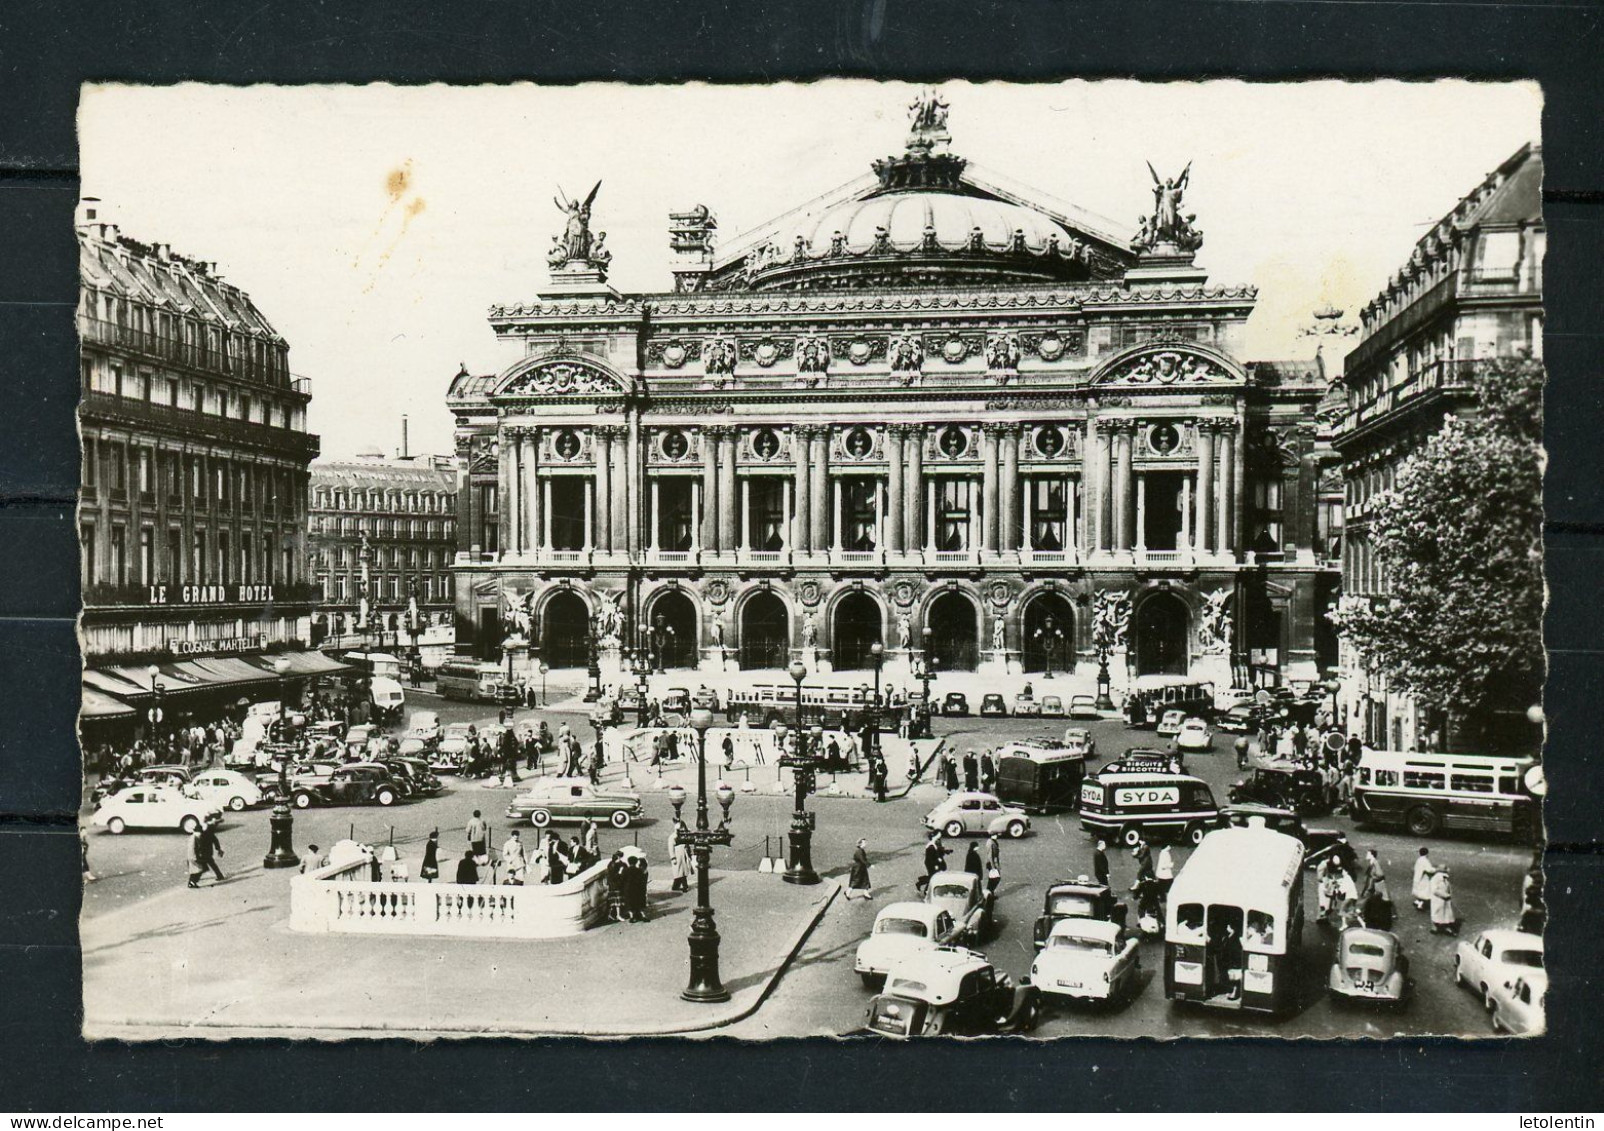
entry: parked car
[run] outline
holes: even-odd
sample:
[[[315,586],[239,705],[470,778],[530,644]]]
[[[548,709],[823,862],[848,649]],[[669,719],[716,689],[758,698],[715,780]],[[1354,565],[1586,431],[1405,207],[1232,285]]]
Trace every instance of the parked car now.
[[[438,742],[444,734],[438,711],[413,711],[408,720],[407,736],[419,738],[427,742]]]
[[[982,717],[1007,717],[1008,713],[1006,702],[1001,694],[995,693],[988,693],[983,696],[978,713]]]
[[[136,773],[136,780],[145,784],[174,787],[181,790],[191,782],[192,773],[189,767],[176,764],[158,764],[138,769]]]
[[[1480,994],[1485,1008],[1491,1013],[1496,1004],[1494,990],[1518,978],[1542,973],[1544,969],[1544,946],[1542,937],[1509,928],[1491,928],[1459,943],[1454,960],[1454,977],[1456,984],[1469,987]]]
[[[1175,736],[1175,743],[1178,750],[1193,752],[1208,751],[1212,746],[1212,736],[1208,724],[1200,718],[1188,718],[1183,723]]]
[[[1405,1003],[1412,989],[1407,956],[1403,955],[1401,941],[1392,932],[1364,927],[1351,927],[1342,931],[1337,941],[1334,961],[1328,977],[1328,990],[1335,999],[1359,1003],[1401,1005]]]
[[[1125,926],[1128,910],[1126,904],[1118,900],[1109,886],[1083,876],[1071,881],[1059,881],[1049,885],[1044,896],[1043,911],[1037,918],[1034,927],[1034,945],[1038,950],[1042,947],[1054,926],[1065,919],[1078,918],[1099,920]]]
[[[1161,737],[1175,737],[1181,729],[1186,719],[1186,713],[1180,709],[1167,709],[1161,716],[1156,728],[1156,733]]]
[[[1030,819],[1025,810],[1004,805],[993,793],[960,791],[954,793],[925,815],[924,826],[931,830],[940,830],[952,837],[974,834],[1004,833],[1013,838],[1023,837],[1030,828]]]
[[[970,710],[967,698],[963,693],[954,691],[946,694],[942,701],[941,714],[946,717],[968,717]]]
[[[366,755],[371,739],[380,733],[379,727],[369,724],[359,724],[351,727],[347,730],[345,737],[345,746],[347,750],[359,756]]]
[[[1041,713],[1041,702],[1032,696],[1020,695],[1014,699],[1012,713],[1015,718],[1026,718],[1039,717]]]
[[[158,785],[138,784],[107,797],[96,810],[90,820],[91,825],[104,828],[112,834],[121,834],[128,829],[175,829],[191,834],[208,820],[221,815],[221,811],[216,805],[204,800],[187,796],[173,788]]]
[[[1117,924],[1102,920],[1067,917],[1055,924],[1032,964],[1031,982],[1045,999],[1101,1000],[1110,1001],[1130,996],[1139,988],[1140,964],[1135,934],[1129,935]]]
[[[1072,719],[1089,720],[1095,720],[1102,717],[1096,705],[1096,699],[1093,695],[1079,694],[1071,696],[1068,711],[1068,717]]]
[[[1040,716],[1046,718],[1066,718],[1066,710],[1062,698],[1054,694],[1042,695]]]
[[[877,913],[871,933],[858,945],[853,966],[866,987],[878,987],[896,963],[912,954],[952,944],[958,932],[958,927],[950,911],[944,907],[928,902],[903,901],[890,904]]]
[[[966,871],[943,871],[932,875],[926,893],[926,903],[945,911],[951,916],[955,926],[954,941],[967,945],[980,942],[991,928],[992,899],[980,877]]]
[[[388,769],[397,782],[404,785],[408,796],[421,797],[433,796],[441,792],[444,787],[440,779],[431,769],[424,758],[400,754],[383,758],[379,762]]]
[[[445,727],[439,742],[438,752],[444,758],[456,761],[466,760],[469,753],[471,724],[452,724]]]
[[[1517,1035],[1542,1033],[1546,1027],[1544,1003],[1547,987],[1547,972],[1532,970],[1511,980],[1494,986],[1492,990],[1493,1002],[1491,1017],[1492,1026],[1495,1031]]]
[[[254,781],[238,771],[226,769],[216,769],[201,772],[191,779],[186,791],[202,800],[238,812],[263,801],[263,793]]]
[[[627,828],[643,814],[642,802],[638,794],[621,791],[599,789],[584,778],[554,777],[537,781],[528,792],[514,799],[505,812],[507,818],[517,821],[528,820],[535,828],[544,828],[555,822],[581,821],[585,819],[606,820],[615,828]]]
[[[419,758],[427,762],[433,754],[433,744],[415,735],[409,734],[400,739],[396,752],[398,756],[410,758]]]
[[[1084,759],[1091,760],[1097,756],[1096,742],[1088,728],[1071,726],[1065,729],[1063,741],[1066,748],[1072,751],[1078,751]]]
[[[958,948],[940,948],[910,956],[894,966],[887,977],[885,991],[872,999],[867,1010],[866,1033],[901,1038],[942,1035],[980,1035],[1033,1029],[1039,1016],[1035,988],[1029,984],[1015,985],[1007,974],[996,969],[982,954]]]
[[[1264,709],[1250,704],[1238,704],[1227,709],[1216,717],[1215,724],[1220,731],[1236,734],[1251,734],[1257,731],[1261,723],[1267,716]]]
[[[387,768],[376,763],[360,762],[339,766],[326,776],[320,775],[297,778],[291,788],[291,802],[296,808],[305,809],[317,804],[332,805],[357,805],[376,804],[387,808],[402,797],[402,790]]]

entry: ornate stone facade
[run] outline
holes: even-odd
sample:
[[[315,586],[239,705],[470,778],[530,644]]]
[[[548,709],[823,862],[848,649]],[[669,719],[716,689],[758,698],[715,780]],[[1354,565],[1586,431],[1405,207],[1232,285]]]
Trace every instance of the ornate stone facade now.
[[[826,197],[820,214],[793,215],[715,252],[708,209],[671,214],[671,246],[681,256],[672,293],[621,295],[603,286],[492,308],[490,326],[515,359],[491,376],[460,375],[449,390],[464,478],[457,593],[459,639],[496,655],[509,615],[507,588],[524,595],[534,651],[557,666],[580,657],[573,640],[611,602],[619,608],[618,663],[639,649],[710,670],[783,667],[796,657],[841,670],[865,668],[871,643],[884,643],[892,672],[924,649],[945,667],[1005,672],[1095,667],[1098,610],[1122,608],[1115,675],[1204,676],[1222,684],[1247,677],[1252,662],[1293,675],[1313,673],[1315,588],[1335,573],[1313,545],[1314,493],[1302,457],[1325,384],[1314,365],[1276,364],[1274,385],[1240,357],[1240,333],[1257,297],[1251,287],[1215,286],[1171,245],[1157,262],[1131,251],[1131,235],[995,192],[945,151],[945,112],[924,103],[906,154],[877,164],[881,185]],[[882,229],[864,238],[856,221],[835,240],[832,216],[882,216]]]

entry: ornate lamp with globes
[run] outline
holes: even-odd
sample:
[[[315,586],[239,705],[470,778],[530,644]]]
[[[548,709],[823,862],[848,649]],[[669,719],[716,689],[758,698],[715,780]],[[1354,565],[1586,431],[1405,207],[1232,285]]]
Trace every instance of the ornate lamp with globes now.
[[[735,791],[722,780],[716,785],[716,797],[723,813],[718,828],[711,828],[709,822],[706,774],[706,736],[714,721],[711,710],[699,705],[690,712],[690,724],[698,736],[697,789],[696,823],[694,828],[683,827],[680,818],[687,794],[684,788],[676,784],[668,790],[676,821],[675,843],[687,846],[694,857],[697,875],[697,901],[688,938],[690,969],[689,981],[680,996],[687,1001],[715,1003],[729,1000],[731,995],[721,982],[719,967],[720,936],[716,928],[714,910],[711,904],[709,873],[712,846],[728,846],[733,838],[728,826]]]

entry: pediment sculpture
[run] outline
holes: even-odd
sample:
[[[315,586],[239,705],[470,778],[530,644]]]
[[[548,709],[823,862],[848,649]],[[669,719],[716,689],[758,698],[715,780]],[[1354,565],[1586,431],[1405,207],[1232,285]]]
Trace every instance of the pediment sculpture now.
[[[1191,385],[1236,382],[1237,378],[1221,364],[1204,355],[1181,349],[1161,349],[1144,353],[1117,364],[1097,384],[1104,385],[1143,386]]]
[[[499,390],[497,395],[556,396],[571,395],[621,395],[629,391],[619,379],[600,368],[576,359],[544,361],[510,380]]]

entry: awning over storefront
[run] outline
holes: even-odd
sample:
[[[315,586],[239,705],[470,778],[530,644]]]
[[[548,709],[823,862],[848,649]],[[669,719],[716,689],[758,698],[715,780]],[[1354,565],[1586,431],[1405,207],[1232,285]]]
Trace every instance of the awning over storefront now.
[[[135,709],[86,684],[82,688],[82,702],[80,716],[85,719],[108,720],[134,717],[136,713]]]
[[[280,654],[291,663],[288,677],[301,678],[354,671],[351,667],[320,652],[291,652]],[[258,666],[272,674],[274,661],[280,657],[263,655],[251,657],[240,661]]]
[[[138,682],[133,682],[110,671],[95,669],[87,669],[82,674],[82,681],[85,689],[92,689],[124,702],[140,703],[152,697],[150,681],[148,675],[140,673]]]
[[[286,678],[298,679],[351,671],[349,666],[318,652],[288,652],[275,655],[201,657],[156,664],[163,699],[190,693],[271,684],[281,679],[273,667],[280,657],[290,662]],[[82,674],[86,697],[91,690],[109,702],[145,707],[153,699],[149,666],[111,666],[87,670]]]

